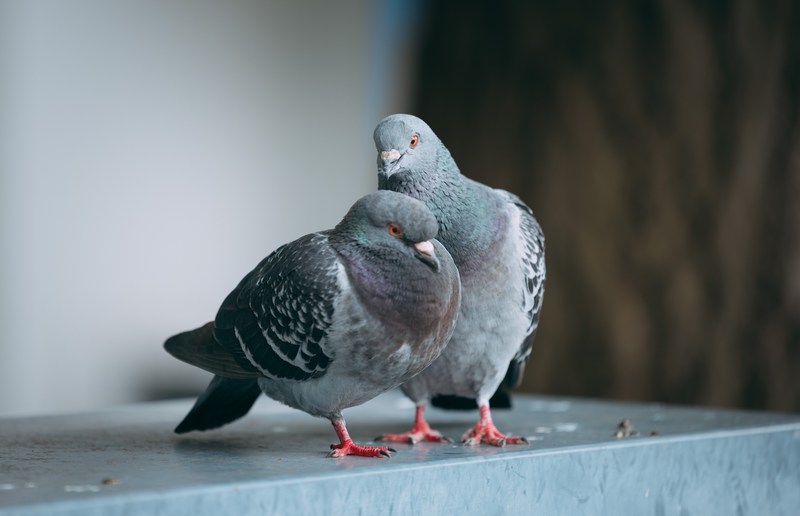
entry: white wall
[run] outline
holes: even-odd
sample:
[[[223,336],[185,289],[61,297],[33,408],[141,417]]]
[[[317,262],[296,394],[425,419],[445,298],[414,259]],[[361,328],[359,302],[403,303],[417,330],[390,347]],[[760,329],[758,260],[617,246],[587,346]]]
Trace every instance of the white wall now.
[[[336,223],[354,200],[376,187],[372,127],[389,109],[391,83],[384,65],[374,77],[376,63],[383,63],[393,44],[373,45],[380,5],[369,1],[169,2],[43,1],[12,0],[0,3],[0,288],[0,415],[82,410],[138,399],[153,390],[181,385],[202,390],[209,375],[168,357],[161,347],[165,337],[211,320],[225,294],[265,255],[283,242]]]

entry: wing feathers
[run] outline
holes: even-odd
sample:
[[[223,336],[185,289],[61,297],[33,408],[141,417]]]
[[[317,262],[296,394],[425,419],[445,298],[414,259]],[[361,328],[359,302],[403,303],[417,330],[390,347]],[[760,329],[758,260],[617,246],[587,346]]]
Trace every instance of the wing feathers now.
[[[519,233],[522,243],[523,253],[521,266],[524,273],[524,284],[522,290],[522,309],[527,314],[528,320],[527,336],[522,342],[518,351],[510,363],[505,377],[495,396],[502,390],[516,388],[521,383],[527,361],[531,353],[541,311],[546,273],[545,256],[545,242],[543,233],[531,210],[518,196],[502,190],[498,190],[519,210],[520,218]]]
[[[300,380],[318,377],[324,374],[331,358],[325,352],[322,345],[326,339],[333,312],[333,306],[340,291],[337,278],[340,265],[324,234],[312,234],[279,248],[269,256],[228,296],[216,319],[216,337],[232,354],[246,361],[266,377]]]

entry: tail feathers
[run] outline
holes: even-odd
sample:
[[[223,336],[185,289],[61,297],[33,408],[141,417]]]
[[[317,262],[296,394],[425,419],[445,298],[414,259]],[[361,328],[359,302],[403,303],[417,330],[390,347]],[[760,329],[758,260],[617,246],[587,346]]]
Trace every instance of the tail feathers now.
[[[503,384],[497,390],[490,400],[490,407],[493,409],[508,409],[512,408],[511,394]]]
[[[212,380],[204,393],[200,396],[191,410],[183,420],[175,429],[175,433],[180,434],[195,430],[207,430],[217,428],[234,421],[247,414],[259,396],[261,392],[256,379],[234,379],[215,376]]]
[[[451,410],[473,410],[478,408],[477,403],[475,399],[453,395],[436,395],[431,400],[431,405],[435,407]],[[491,409],[508,409],[512,407],[511,394],[502,383],[490,400],[489,403]]]
[[[214,326],[212,321],[197,329],[181,333],[170,338],[164,344],[165,350],[176,358],[180,360],[218,375],[234,379],[256,379],[258,375],[254,369],[248,370],[238,363],[234,357],[221,345],[214,338]]]
[[[473,410],[478,408],[476,400],[474,398],[470,398],[453,395],[436,395],[431,400],[431,405],[438,408],[453,410]]]

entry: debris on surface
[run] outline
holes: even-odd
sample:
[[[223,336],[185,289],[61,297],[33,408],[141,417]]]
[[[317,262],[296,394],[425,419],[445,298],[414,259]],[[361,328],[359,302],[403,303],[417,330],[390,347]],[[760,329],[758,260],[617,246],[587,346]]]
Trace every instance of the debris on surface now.
[[[639,435],[639,432],[634,430],[633,424],[630,420],[626,418],[621,421],[617,426],[616,432],[614,434],[616,438],[624,438]]]
[[[614,436],[619,439],[624,438],[640,435],[639,431],[636,431],[630,419],[625,418],[617,426]],[[661,434],[658,431],[652,430],[646,434],[649,436],[657,436]]]

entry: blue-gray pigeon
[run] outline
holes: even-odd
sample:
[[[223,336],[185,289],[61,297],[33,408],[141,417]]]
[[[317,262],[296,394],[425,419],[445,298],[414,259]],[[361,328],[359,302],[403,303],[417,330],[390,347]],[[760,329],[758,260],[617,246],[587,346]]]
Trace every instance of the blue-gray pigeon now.
[[[451,254],[459,270],[462,284],[462,299],[459,317],[451,340],[444,352],[428,369],[403,385],[402,389],[417,405],[415,422],[410,432],[381,436],[388,441],[447,440],[440,433],[431,429],[423,416],[427,401],[445,408],[459,408],[466,401],[479,408],[480,420],[462,436],[462,442],[471,446],[482,442],[497,446],[527,442],[522,437],[506,436],[499,432],[492,421],[489,401],[493,394],[499,399],[507,394],[506,389],[518,386],[531,350],[540,315],[545,284],[544,235],[530,209],[516,196],[506,191],[489,187],[463,176],[448,150],[425,122],[415,116],[399,114],[382,119],[373,133],[377,152],[379,189],[400,192],[420,200],[434,213],[439,225],[438,239]],[[505,404],[510,407],[510,400],[506,395]]]
[[[311,234],[278,248],[245,277],[223,302],[214,321],[197,329],[171,337],[164,346],[174,357],[216,374],[207,389],[175,431],[179,433],[220,427],[246,414],[262,391],[277,401],[331,421],[341,443],[331,446],[330,456],[358,455],[376,457],[389,456],[389,447],[356,445],[349,437],[341,410],[361,404],[415,376],[440,355],[454,328],[460,301],[460,283],[457,269],[447,250],[434,239],[438,229],[435,218],[423,203],[396,192],[375,192],[359,199],[334,229]]]

